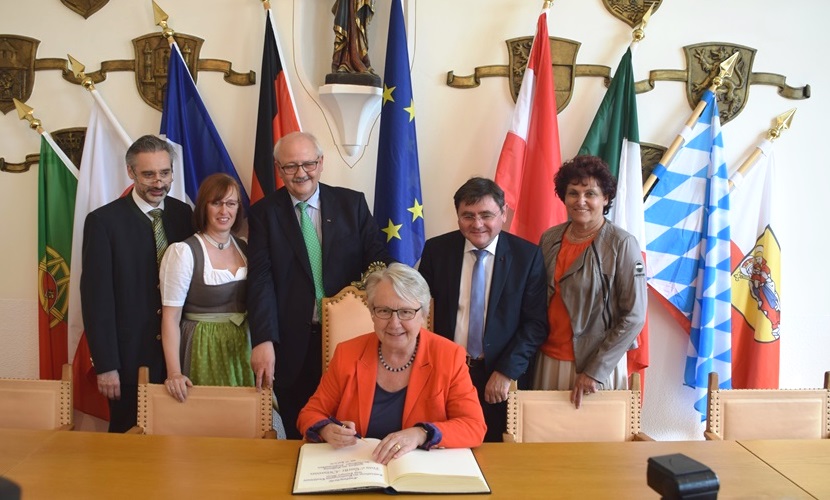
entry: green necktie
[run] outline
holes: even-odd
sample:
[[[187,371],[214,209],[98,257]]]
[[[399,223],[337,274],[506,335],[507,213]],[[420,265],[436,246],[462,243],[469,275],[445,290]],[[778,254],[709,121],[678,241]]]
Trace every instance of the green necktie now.
[[[149,214],[152,218],[152,225],[156,247],[157,261],[159,265],[161,261],[168,244],[162,221],[162,217],[163,211],[160,209],[154,209],[149,212]]]
[[[322,273],[322,252],[320,242],[316,230],[312,221],[306,210],[309,204],[305,202],[300,202],[296,205],[300,208],[300,222],[301,230],[307,251],[311,267],[315,290],[315,293],[318,315],[321,310],[321,300],[324,295],[324,289]]]

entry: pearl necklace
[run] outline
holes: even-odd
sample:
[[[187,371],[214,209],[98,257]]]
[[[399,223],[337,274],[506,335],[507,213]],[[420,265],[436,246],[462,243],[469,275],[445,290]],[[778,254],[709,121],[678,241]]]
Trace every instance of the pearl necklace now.
[[[392,368],[385,360],[382,353],[381,345],[379,344],[378,348],[378,352],[379,360],[381,364],[387,371],[394,372],[400,372],[404,371],[410,367],[414,361],[417,353],[420,337],[416,338],[416,344],[415,349],[410,358],[408,362],[404,365],[400,367],[396,368]]]
[[[220,250],[223,250],[229,244],[231,240],[231,236],[229,234],[228,240],[223,243],[216,241],[212,238],[205,232],[201,233],[205,240],[209,243]]]

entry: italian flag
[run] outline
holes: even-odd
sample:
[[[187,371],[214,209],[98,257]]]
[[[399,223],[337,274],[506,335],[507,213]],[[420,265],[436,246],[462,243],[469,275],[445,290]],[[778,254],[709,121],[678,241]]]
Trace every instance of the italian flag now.
[[[78,170],[47,132],[42,132],[41,140],[38,181],[38,289],[39,301],[38,316],[40,371],[40,379],[61,379],[63,364],[68,363],[67,344],[69,281],[71,260],[73,217],[78,179]]]
[[[616,196],[609,217],[611,221],[636,237],[640,246],[645,262],[645,248],[644,213],[642,197],[642,165],[640,152],[637,109],[635,92],[632,59],[636,44],[626,50],[617,68],[616,72],[583,143],[578,154],[599,156],[606,162],[618,182]],[[639,372],[645,388],[645,369],[648,365],[648,320],[638,338],[638,348],[628,351],[627,360],[628,373]]]

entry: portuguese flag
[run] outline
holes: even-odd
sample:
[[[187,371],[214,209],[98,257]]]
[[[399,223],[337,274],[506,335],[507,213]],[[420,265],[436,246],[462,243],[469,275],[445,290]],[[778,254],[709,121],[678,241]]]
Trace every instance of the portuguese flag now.
[[[38,182],[38,292],[40,305],[38,309],[40,374],[40,379],[61,379],[62,365],[67,362],[67,317],[73,220],[78,174],[78,170],[57,145],[48,133],[41,134],[41,143]]]

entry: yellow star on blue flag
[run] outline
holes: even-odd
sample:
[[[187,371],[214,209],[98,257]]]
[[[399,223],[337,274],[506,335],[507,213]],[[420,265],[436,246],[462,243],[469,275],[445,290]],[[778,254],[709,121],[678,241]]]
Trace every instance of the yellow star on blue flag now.
[[[383,104],[385,105],[388,101],[394,102],[394,98],[393,98],[392,94],[396,87],[388,87],[384,84],[383,97],[382,95]]]
[[[401,239],[399,232],[403,225],[401,224],[395,225],[390,218],[387,227],[381,228],[381,232],[386,233],[387,237],[386,239],[387,243],[394,238]]]
[[[407,212],[408,211],[412,213],[412,223],[418,218],[423,218],[423,205],[419,204],[418,200],[416,198],[412,207],[407,208]]]

